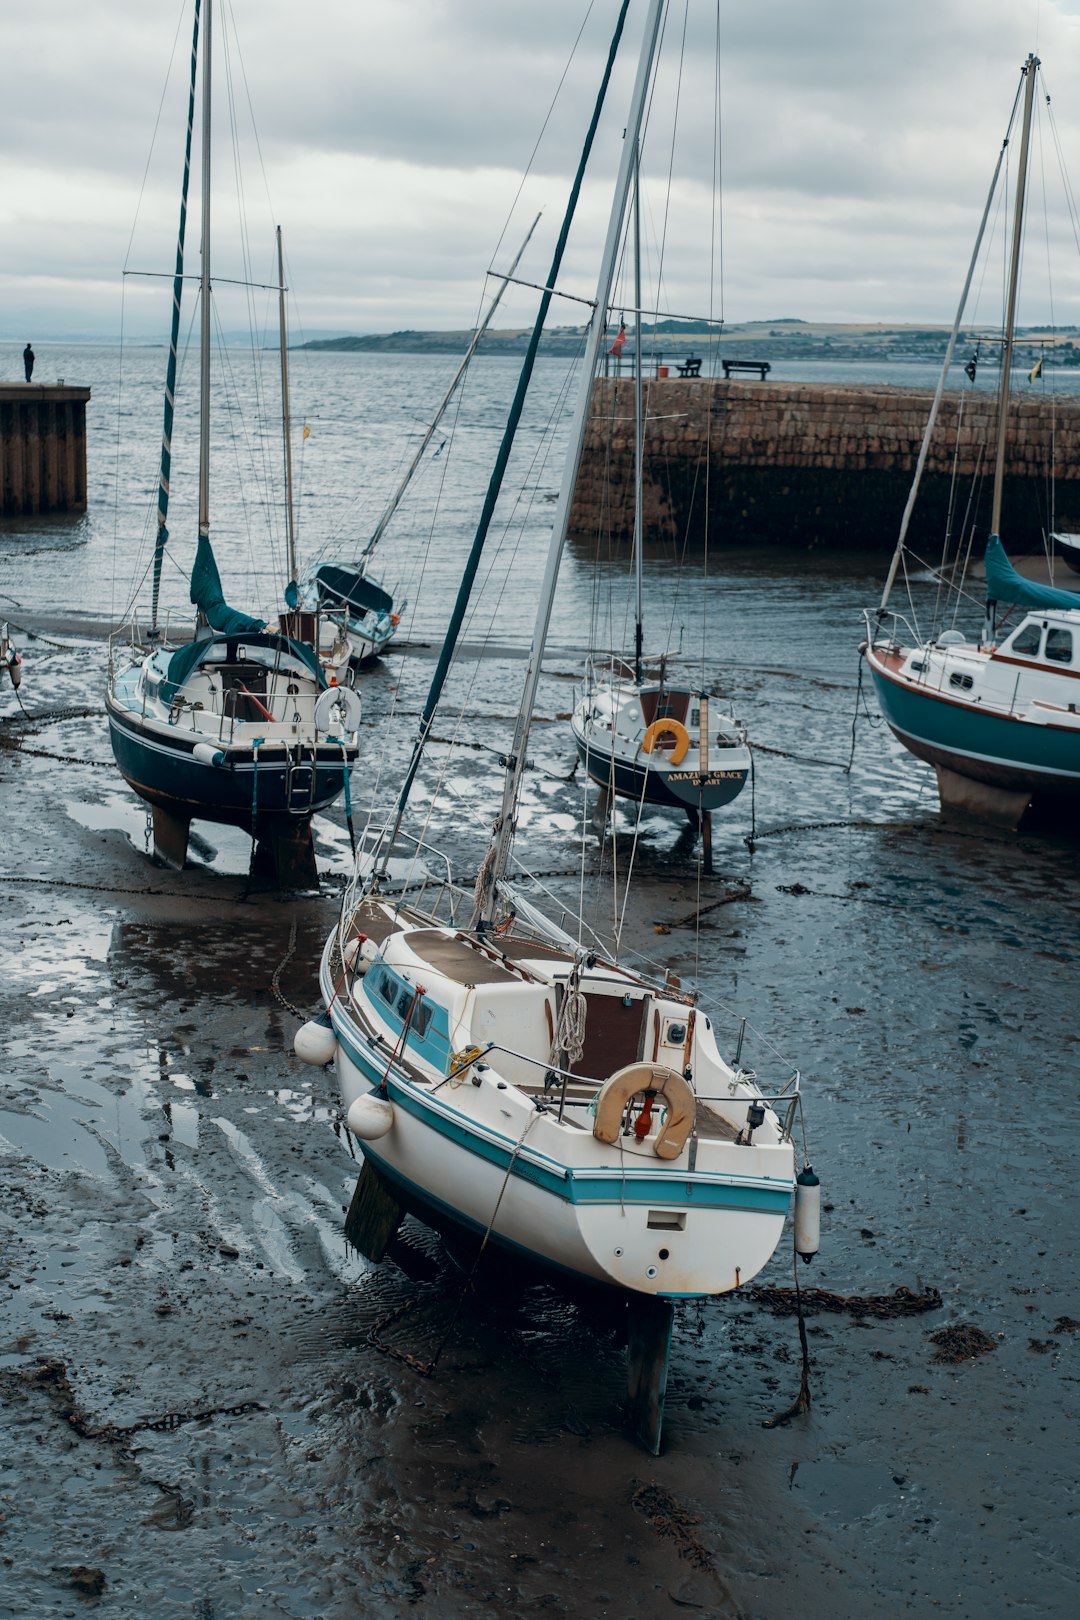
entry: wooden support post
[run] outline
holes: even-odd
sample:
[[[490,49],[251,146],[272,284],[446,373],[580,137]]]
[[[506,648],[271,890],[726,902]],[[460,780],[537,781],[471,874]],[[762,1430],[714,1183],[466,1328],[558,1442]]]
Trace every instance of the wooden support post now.
[[[352,1247],[373,1263],[379,1263],[385,1256],[387,1248],[397,1231],[403,1216],[403,1209],[386,1180],[366,1157],[354,1190],[344,1228],[346,1238]]]
[[[609,789],[601,786],[591,817],[593,827],[602,835],[606,827],[611,803],[611,793]]]
[[[713,871],[711,810],[703,809],[700,816],[703,851],[703,864],[705,872],[711,875]]]
[[[675,1306],[669,1300],[636,1294],[628,1299],[628,1387],[630,1419],[635,1435],[654,1456],[660,1452],[661,1436]]]
[[[319,886],[310,819],[287,816],[274,816],[260,826],[253,868],[269,873],[280,889],[315,889]]]

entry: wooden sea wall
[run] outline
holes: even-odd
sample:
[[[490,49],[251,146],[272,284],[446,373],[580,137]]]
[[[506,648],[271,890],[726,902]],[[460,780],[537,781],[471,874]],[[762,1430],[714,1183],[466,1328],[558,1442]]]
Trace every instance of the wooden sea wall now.
[[[73,386],[0,383],[0,517],[85,511],[87,504],[86,408],[91,389]]]
[[[738,547],[769,545],[890,551],[895,543],[932,400],[932,390],[879,386],[653,378],[645,386],[647,421],[644,470],[644,508],[647,539]],[[1055,394],[1024,384],[1011,403],[1002,533],[1008,547],[1018,552],[1037,547],[1046,527],[1080,531],[1080,396]],[[981,391],[944,395],[909,535],[916,548],[937,557],[948,522],[957,534],[971,525],[985,539],[990,516],[990,475],[996,431],[996,395]],[[626,542],[631,536],[633,488],[633,386],[630,378],[598,380],[572,519],[574,532]]]

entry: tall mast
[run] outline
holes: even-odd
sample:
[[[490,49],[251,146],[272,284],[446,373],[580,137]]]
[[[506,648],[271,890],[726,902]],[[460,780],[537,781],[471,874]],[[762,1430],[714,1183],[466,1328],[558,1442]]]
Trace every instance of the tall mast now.
[[[496,902],[498,883],[508,864],[516,818],[516,808],[526,761],[526,750],[563,549],[568,531],[571,506],[582,454],[600,347],[604,335],[618,249],[636,163],[647,93],[666,0],[651,0],[623,143],[623,147],[582,367],[574,422],[549,548],[512,750],[508,758],[501,807],[485,868],[485,894],[477,903],[481,921],[490,922]]]
[[[205,0],[205,29],[202,70],[201,230],[200,315],[199,492],[198,530],[200,538],[209,538],[209,470],[210,350],[211,311],[210,306],[210,188],[212,20],[212,0]]]
[[[640,194],[640,145],[635,140],[633,208],[634,303],[636,312],[634,354],[635,387],[634,392],[634,519],[633,544],[635,575],[635,683],[640,686],[642,678],[643,616],[643,510],[643,385],[642,376]]]
[[[171,473],[171,443],[173,426],[178,343],[184,266],[187,211],[195,103],[200,15],[200,0],[195,0],[182,190],[174,275],[170,345],[166,379],[157,518],[157,532],[153,563],[150,635],[156,637],[163,555],[168,541],[167,521]]]
[[[288,574],[289,584],[297,581],[297,559],[296,554],[291,445],[285,292],[281,227],[277,226],[276,233],[279,285],[279,318],[282,418],[285,479]]]
[[[999,536],[1008,423],[1008,407],[1022,239],[1023,214],[1026,191],[1029,146],[1034,104],[1035,83],[1039,60],[1031,53],[1025,65],[1026,82],[1020,152],[1019,156],[1011,254],[1010,258],[1005,331],[1002,345],[1001,374],[999,389],[997,436],[990,534]]]
[[[453,658],[484,547],[499,496],[527,393],[543,328],[557,281],[624,27],[629,0],[622,0],[602,77],[529,343],[523,361],[514,397],[468,558],[466,562],[443,644],[422,713],[409,764],[403,780],[392,826],[380,836],[382,855],[375,874],[376,878],[385,874]]]

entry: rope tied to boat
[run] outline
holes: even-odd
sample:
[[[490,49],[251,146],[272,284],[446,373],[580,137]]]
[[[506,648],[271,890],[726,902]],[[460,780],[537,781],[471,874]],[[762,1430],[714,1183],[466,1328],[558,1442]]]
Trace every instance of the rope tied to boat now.
[[[580,1062],[583,1055],[587,1014],[587,1000],[579,985],[583,960],[579,953],[567,979],[554,1033],[549,1061],[553,1067],[573,1069]]]

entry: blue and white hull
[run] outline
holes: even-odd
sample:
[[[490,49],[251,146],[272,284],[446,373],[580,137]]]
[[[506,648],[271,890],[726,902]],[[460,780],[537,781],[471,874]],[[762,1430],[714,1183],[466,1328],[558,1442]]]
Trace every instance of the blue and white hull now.
[[[568,1075],[566,1091],[551,1083],[551,1019],[555,1016],[556,984],[574,965],[538,948],[542,971],[529,961],[526,941],[504,939],[493,960],[456,932],[405,924],[386,934],[355,976],[344,968],[337,934],[327,943],[320,978],[335,1037],[334,1059],[346,1118],[357,1099],[374,1094],[390,1103],[393,1123],[378,1139],[361,1141],[362,1151],[413,1207],[428,1208],[436,1225],[452,1223],[567,1276],[624,1291],[672,1299],[722,1294],[747,1281],[765,1265],[778,1244],[794,1190],[794,1152],[789,1133],[771,1104],[750,1140],[738,1140],[759,1090],[720,1059],[706,1020],[693,1017],[688,1004],[606,964],[582,980],[589,1016],[611,1032],[624,1012],[633,1028],[655,1025],[658,1077],[692,1051],[695,1085],[709,1101],[698,1109],[694,1133],[673,1159],[656,1147],[663,1108],[640,1134],[629,1128],[609,1145],[594,1130],[606,1075]],[[411,1015],[422,1006],[427,1023],[413,1040]],[[612,1033],[611,1064],[617,1068],[619,1037]],[[454,1029],[455,1053],[439,1032]],[[587,1043],[582,1068],[595,1068]],[[637,1050],[636,1033],[624,1055]]]

